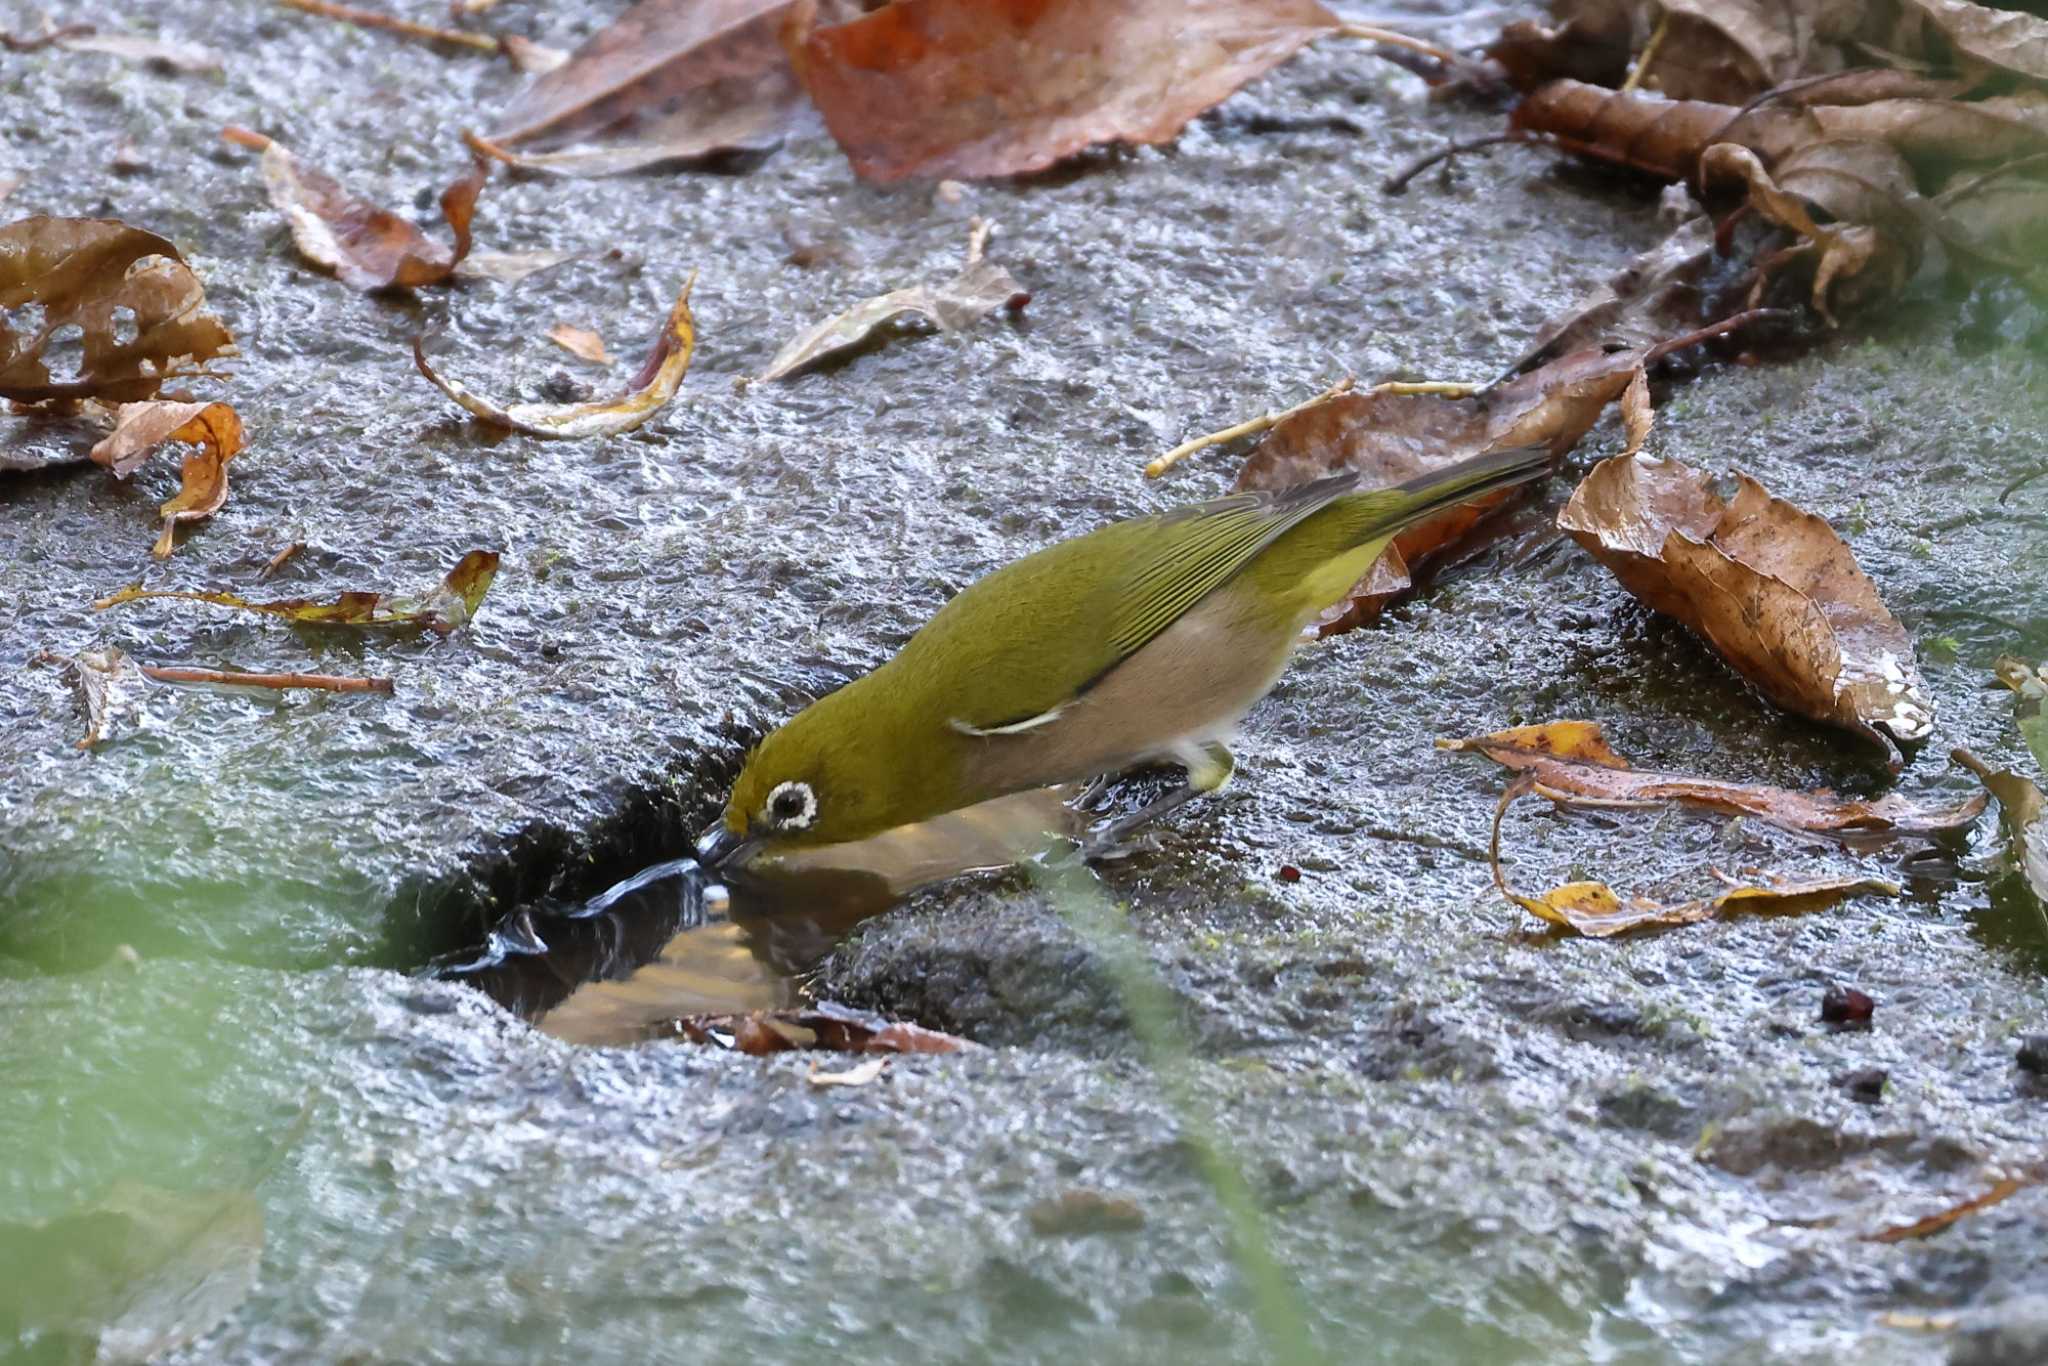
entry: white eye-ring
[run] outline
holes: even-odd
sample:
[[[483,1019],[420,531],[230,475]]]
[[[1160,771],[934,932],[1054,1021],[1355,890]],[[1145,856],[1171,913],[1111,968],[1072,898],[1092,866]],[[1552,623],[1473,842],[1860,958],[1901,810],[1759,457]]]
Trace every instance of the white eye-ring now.
[[[816,796],[808,784],[798,781],[786,781],[772,789],[762,811],[766,821],[773,828],[783,830],[801,830],[810,826],[816,817],[818,806]]]

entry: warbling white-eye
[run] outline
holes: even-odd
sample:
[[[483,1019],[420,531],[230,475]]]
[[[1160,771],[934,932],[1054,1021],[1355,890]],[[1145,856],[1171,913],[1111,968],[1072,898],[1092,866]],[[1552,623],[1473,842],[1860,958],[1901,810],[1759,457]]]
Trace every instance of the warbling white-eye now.
[[[718,824],[698,844],[705,863],[733,863],[751,854],[849,842],[1020,790],[1082,780],[1167,758],[1186,765],[1189,795],[1220,789],[1234,768],[1226,743],[1242,717],[1274,685],[1305,625],[1355,583],[1400,529],[1439,510],[1541,475],[1550,465],[1546,449],[1493,452],[1395,486],[1361,491],[1354,475],[1338,475],[1286,490],[1241,494],[1107,526],[1048,547],[989,574],[954,597],[886,664],[805,708],[764,740],[748,757]]]

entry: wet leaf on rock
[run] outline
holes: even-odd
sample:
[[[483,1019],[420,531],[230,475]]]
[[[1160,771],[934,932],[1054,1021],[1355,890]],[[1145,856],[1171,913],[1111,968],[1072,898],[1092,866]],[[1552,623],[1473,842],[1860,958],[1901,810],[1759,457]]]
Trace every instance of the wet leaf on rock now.
[[[452,247],[430,239],[416,224],[350,193],[339,182],[266,136],[233,126],[223,134],[230,141],[262,152],[262,169],[271,202],[284,215],[300,253],[353,288],[367,292],[445,282],[471,250],[471,225],[478,197],[489,176],[489,162],[476,156],[470,172],[444,190],[439,204],[455,240]]]
[[[1173,138],[1187,122],[1339,25],[1317,0],[1176,0],[1165,4],[1128,0],[895,0],[863,17],[835,25],[798,26],[791,40],[799,77],[860,176],[890,182],[913,176],[971,178],[1011,175],[1042,169],[1096,142],[1159,143]]]
[[[234,354],[233,337],[204,307],[204,290],[172,242],[117,220],[34,217],[0,228],[0,398],[26,403],[91,398],[124,403],[151,398],[171,378],[200,374],[206,361]],[[73,336],[82,344],[75,376],[53,375],[51,350],[66,346]]]
[[[2002,1179],[1981,1195],[1967,1199],[1938,1212],[1906,1224],[1889,1227],[1866,1236],[1866,1241],[1892,1243],[1929,1237],[1946,1229],[1963,1218],[1999,1204],[2039,1181],[2037,1177]]]
[[[88,1357],[103,1363],[145,1362],[203,1336],[236,1309],[254,1288],[264,1243],[263,1210],[256,1198],[243,1192],[177,1193],[122,1180],[96,1206],[37,1223],[0,1225],[0,1321],[15,1327],[23,1342],[69,1338],[98,1342]]]
[[[573,439],[614,435],[634,430],[652,418],[677,392],[687,371],[695,344],[694,320],[688,302],[696,277],[694,272],[684,281],[675,303],[641,369],[624,392],[610,399],[576,403],[526,403],[501,406],[434,370],[426,360],[422,339],[416,338],[413,345],[415,363],[422,375],[461,407],[487,423],[539,437]]]
[[[712,1043],[752,1056],[799,1049],[872,1054],[919,1054],[952,1053],[977,1048],[971,1041],[907,1022],[894,1021],[827,1001],[803,1008],[755,1011],[740,1015],[725,1014],[688,1016],[674,1020],[674,1032],[697,1043]]]
[[[2009,839],[2013,859],[2037,903],[2048,909],[2048,801],[2034,782],[2011,770],[1995,770],[1966,748],[1953,749],[1950,757],[1976,775],[2000,804],[2001,819]]]
[[[1528,790],[1558,803],[1646,805],[1677,802],[1729,815],[1748,816],[1786,829],[1859,839],[1944,835],[1967,829],[1988,804],[1981,794],[1951,807],[1924,807],[1891,793],[1874,800],[1845,799],[1825,790],[1810,792],[1637,769],[1609,746],[1598,722],[1567,720],[1517,727],[1478,737],[1437,741],[1438,749],[1480,754],[1529,779]]]
[[[116,646],[102,650],[84,651],[74,657],[47,651],[38,652],[34,661],[66,668],[71,675],[86,722],[86,735],[75,744],[80,750],[88,750],[113,737],[120,720],[135,710],[130,687],[133,677],[128,656]]]
[[[1006,269],[985,259],[985,246],[996,225],[976,219],[971,223],[968,253],[962,269],[953,279],[934,286],[918,285],[870,298],[803,331],[780,350],[759,378],[763,382],[786,378],[827,357],[862,344],[879,329],[905,316],[920,316],[946,333],[961,330],[1000,308],[1021,309],[1031,297]]]
[[[1604,938],[1637,931],[1698,923],[1734,912],[1801,914],[1825,909],[1850,896],[1866,894],[1897,896],[1900,886],[1877,878],[1826,877],[1736,885],[1712,897],[1668,905],[1637,896],[1625,902],[1606,884],[1593,881],[1572,882],[1538,895],[1519,893],[1498,881],[1503,894],[1544,921],[1586,937]]]
[[[1913,645],[1839,536],[1824,520],[1773,497],[1749,476],[1738,476],[1737,496],[1727,503],[1713,493],[1703,475],[1679,463],[1634,456],[1604,460],[1576,489],[1557,520],[1637,598],[1688,626],[1774,703],[1798,714],[1843,727],[1885,747],[1895,768],[1900,764],[1891,740],[1916,741],[1931,733],[1934,710],[1913,662]]]
[[[547,331],[547,338],[579,359],[601,366],[609,365],[613,359],[606,350],[601,336],[593,330],[565,323],[558,323]]]
[[[234,409],[226,404],[156,400],[120,406],[114,431],[91,449],[91,459],[110,468],[117,476],[126,477],[139,467],[156,447],[169,440],[198,447],[184,458],[180,492],[160,506],[164,525],[152,553],[159,559],[172,554],[176,524],[210,517],[225,502],[228,486],[226,464],[245,447],[242,425]]]
[[[779,143],[806,102],[780,37],[795,0],[642,0],[583,44],[565,63],[542,74],[506,107],[489,139],[471,138],[471,145],[518,166],[574,176],[612,175],[727,150],[763,148]]]
[[[465,555],[438,586],[420,596],[401,596],[375,592],[345,592],[329,603],[297,598],[258,603],[227,591],[148,590],[134,585],[93,603],[98,610],[145,599],[172,599],[194,601],[276,616],[302,625],[423,629],[446,635],[471,621],[498,570],[500,555],[495,552],[474,550]]]

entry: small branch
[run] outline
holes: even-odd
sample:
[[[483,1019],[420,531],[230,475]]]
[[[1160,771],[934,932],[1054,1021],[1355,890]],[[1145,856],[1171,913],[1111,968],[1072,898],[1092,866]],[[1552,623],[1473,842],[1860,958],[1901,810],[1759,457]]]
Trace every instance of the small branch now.
[[[147,677],[164,682],[229,685],[273,689],[307,689],[346,693],[376,693],[390,695],[395,692],[394,681],[388,677],[355,677],[289,672],[267,673],[217,670],[191,667],[138,665],[139,671]]]
[[[293,540],[268,561],[257,576],[259,582],[266,581],[272,577],[295,555],[304,548],[304,541]]]
[[[2001,504],[2005,504],[2013,493],[2030,483],[2048,474],[2048,464],[2044,464],[2010,482],[2002,490],[1997,501]]]
[[[1430,57],[1448,67],[1455,68],[1464,65],[1464,60],[1457,54],[1428,41],[1395,31],[1361,23],[1343,22],[1335,32],[1341,36],[1417,52]]]
[[[1402,396],[1431,395],[1453,398],[1469,398],[1481,393],[1484,387],[1463,382],[1439,381],[1407,382],[1397,381],[1388,381],[1371,387],[1366,393]]]
[[[1726,334],[1754,322],[1770,319],[1785,319],[1791,316],[1788,310],[1769,308],[1755,308],[1733,314],[1719,321],[1681,335],[1664,340],[1649,348],[1644,357],[1644,364],[1653,363],[1680,350]]]
[[[1512,131],[1450,144],[1412,162],[1386,181],[1383,187],[1388,194],[1401,194],[1413,178],[1436,164],[1462,152],[1477,150],[1504,143],[1532,142],[1541,140],[1524,131]]]
[[[1157,478],[1189,456],[1208,447],[1267,430],[1287,418],[1351,391],[1354,381],[1348,376],[1316,396],[1286,409],[1272,411],[1224,429],[1186,441],[1151,461],[1143,469],[1147,478]]]
[[[504,50],[500,40],[490,35],[417,23],[386,14],[328,0],[275,0],[279,5],[312,15],[336,20],[367,28],[376,28],[427,41],[452,43],[495,54]]]
[[[1633,92],[1639,87],[1663,45],[1670,27],[1670,14],[1668,10],[1661,14],[1641,56],[1634,65],[1618,92],[1625,95]]]

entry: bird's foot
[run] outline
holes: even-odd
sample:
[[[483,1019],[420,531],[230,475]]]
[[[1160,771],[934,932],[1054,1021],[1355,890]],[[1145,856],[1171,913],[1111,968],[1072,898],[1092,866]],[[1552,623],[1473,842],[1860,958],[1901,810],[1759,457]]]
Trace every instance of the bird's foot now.
[[[1111,820],[1095,823],[1076,844],[1075,850],[1060,862],[1094,863],[1116,861],[1147,850],[1152,846],[1149,837],[1142,839],[1131,838],[1140,828],[1178,809],[1204,793],[1193,786],[1184,785],[1162,795],[1137,810]]]

